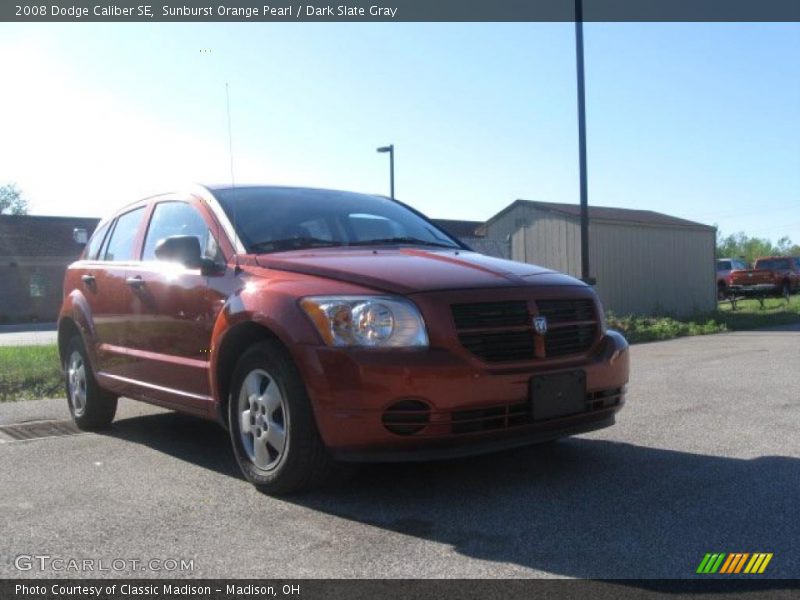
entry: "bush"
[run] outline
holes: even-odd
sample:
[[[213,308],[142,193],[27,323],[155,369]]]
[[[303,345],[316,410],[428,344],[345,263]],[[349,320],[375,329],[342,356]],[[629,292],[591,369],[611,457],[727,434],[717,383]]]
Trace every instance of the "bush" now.
[[[683,336],[704,335],[730,331],[752,330],[767,327],[800,323],[800,296],[793,296],[789,302],[782,299],[772,298],[765,299],[764,306],[754,299],[743,300],[737,303],[737,310],[733,311],[729,302],[720,302],[718,310],[712,313],[701,314],[682,320],[667,316],[642,316],[636,315],[618,316],[609,311],[607,321],[609,327],[620,331],[632,343],[665,340]]]
[[[727,326],[723,323],[718,322],[712,318],[707,318],[700,320],[681,321],[670,317],[650,317],[631,315],[619,317],[610,312],[607,317],[608,326],[621,332],[631,343],[635,343],[670,339],[683,336],[712,334],[727,331]]]

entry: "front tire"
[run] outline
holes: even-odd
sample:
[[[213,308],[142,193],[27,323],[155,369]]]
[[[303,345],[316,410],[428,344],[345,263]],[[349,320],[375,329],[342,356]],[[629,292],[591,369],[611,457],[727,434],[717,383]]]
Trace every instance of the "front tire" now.
[[[234,371],[228,406],[229,429],[235,457],[244,476],[262,492],[272,495],[283,494],[316,486],[333,478],[340,469],[330,456],[318,432],[311,404],[299,372],[285,349],[276,340],[254,344],[242,355]]]
[[[117,409],[118,398],[99,387],[94,376],[89,359],[81,338],[76,335],[69,342],[65,355],[64,369],[65,377],[65,385],[69,409],[75,423],[82,431],[93,431],[107,428],[113,420]]]

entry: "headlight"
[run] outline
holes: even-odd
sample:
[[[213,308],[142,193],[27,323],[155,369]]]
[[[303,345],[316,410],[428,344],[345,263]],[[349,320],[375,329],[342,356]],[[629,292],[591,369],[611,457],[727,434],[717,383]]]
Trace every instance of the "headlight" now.
[[[324,296],[322,297],[308,297],[301,300],[300,305],[313,322],[326,344],[332,346],[389,347],[428,347],[428,339],[423,319],[419,311],[413,303],[402,298],[375,296]]]

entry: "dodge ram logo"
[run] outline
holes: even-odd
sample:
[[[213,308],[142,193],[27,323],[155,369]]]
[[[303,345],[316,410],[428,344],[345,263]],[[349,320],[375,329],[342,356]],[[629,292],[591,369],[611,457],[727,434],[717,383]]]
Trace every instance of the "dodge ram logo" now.
[[[541,335],[545,335],[547,331],[548,327],[547,321],[546,317],[542,316],[538,316],[533,318],[533,326],[536,334]]]

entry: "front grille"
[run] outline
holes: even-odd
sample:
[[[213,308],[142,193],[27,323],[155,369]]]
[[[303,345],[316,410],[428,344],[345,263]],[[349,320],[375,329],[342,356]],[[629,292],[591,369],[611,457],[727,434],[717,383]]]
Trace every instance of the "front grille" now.
[[[559,328],[551,329],[544,338],[545,342],[545,353],[547,357],[559,357],[586,351],[593,343],[596,333],[596,323],[582,325],[571,325]]]
[[[451,435],[460,435],[510,429],[545,422],[533,420],[530,402],[515,402],[507,404],[451,411],[431,411],[428,406],[418,401],[402,401],[388,408],[382,418],[384,426],[395,435],[433,438]],[[623,401],[624,388],[612,388],[588,393],[585,397],[584,411],[577,415],[610,409],[617,406]]]
[[[534,359],[535,353],[535,344],[534,335],[531,330],[511,331],[510,332],[459,334],[459,341],[466,349],[486,362],[504,362]]]
[[[524,402],[483,409],[479,409],[459,411],[454,411],[451,416],[452,423],[450,431],[454,434],[462,434],[488,431],[529,424],[533,422],[529,404]]]
[[[596,338],[598,330],[595,302],[590,298],[572,299],[543,299],[535,301],[535,313],[529,312],[529,303],[524,300],[514,301],[455,304],[451,306],[452,314],[460,343],[468,351],[483,361],[489,363],[519,362],[554,357],[561,357],[588,351]],[[543,348],[537,356],[536,336],[532,326],[533,313],[547,318],[549,330],[543,337]]]
[[[540,316],[545,316],[550,324],[583,321],[591,321],[595,320],[595,311],[594,302],[590,299],[552,299],[548,300],[538,300],[536,303]]]
[[[460,304],[452,305],[452,312],[457,330],[469,329],[511,326],[523,326],[528,325],[529,315],[526,301],[511,301],[509,302],[499,302]]]
[[[458,434],[475,433],[510,428],[527,425],[534,423],[529,403],[521,402],[486,408],[457,411],[451,412],[451,434]],[[615,407],[621,402],[622,394],[622,389],[617,388],[588,393],[586,396],[584,412],[588,413]]]

